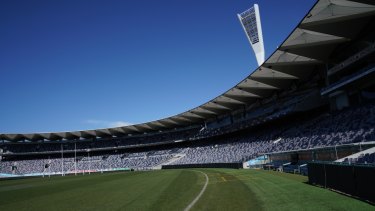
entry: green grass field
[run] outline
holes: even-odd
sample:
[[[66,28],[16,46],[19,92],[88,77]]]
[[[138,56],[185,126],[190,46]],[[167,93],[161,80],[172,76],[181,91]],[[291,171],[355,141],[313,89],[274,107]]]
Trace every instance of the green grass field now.
[[[35,178],[0,181],[0,211],[11,210],[184,210],[200,192],[206,181],[205,175],[197,171],[202,171],[208,175],[209,182],[204,193],[191,210],[320,210],[375,210],[374,206],[358,200],[327,190],[306,184],[307,178],[302,176],[277,172],[258,170],[209,169],[201,169],[197,170],[167,170],[143,172],[123,172],[87,175],[44,178]]]

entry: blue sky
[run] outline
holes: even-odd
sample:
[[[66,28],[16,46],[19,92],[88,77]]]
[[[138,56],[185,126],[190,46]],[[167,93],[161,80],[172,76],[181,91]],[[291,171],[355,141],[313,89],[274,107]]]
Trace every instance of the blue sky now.
[[[247,9],[257,1],[245,0],[127,0],[123,1],[85,0],[1,0],[0,5],[0,72],[1,76],[0,91],[0,133],[45,132],[91,129],[146,122],[174,115],[198,106],[225,92],[251,73],[256,67],[256,59],[236,15]],[[267,58],[296,26],[315,2],[315,0],[286,0],[280,1],[258,0],[261,15],[266,54]]]

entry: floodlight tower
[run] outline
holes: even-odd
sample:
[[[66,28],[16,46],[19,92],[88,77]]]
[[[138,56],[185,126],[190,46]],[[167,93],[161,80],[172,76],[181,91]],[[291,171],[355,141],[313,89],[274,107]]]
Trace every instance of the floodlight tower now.
[[[247,10],[239,14],[237,14],[241,24],[255,54],[258,65],[259,66],[264,62],[265,58],[265,53],[263,39],[261,24],[260,18],[259,7],[256,3],[254,6]]]

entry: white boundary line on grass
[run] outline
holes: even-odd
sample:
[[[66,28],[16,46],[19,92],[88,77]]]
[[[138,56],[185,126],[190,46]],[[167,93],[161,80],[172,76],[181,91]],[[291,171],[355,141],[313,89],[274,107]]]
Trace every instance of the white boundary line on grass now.
[[[196,171],[199,172],[205,175],[206,179],[206,181],[202,189],[195,199],[183,210],[185,211],[189,211],[195,204],[200,198],[202,196],[206,189],[209,181],[209,179],[206,173],[205,173],[201,171]]]

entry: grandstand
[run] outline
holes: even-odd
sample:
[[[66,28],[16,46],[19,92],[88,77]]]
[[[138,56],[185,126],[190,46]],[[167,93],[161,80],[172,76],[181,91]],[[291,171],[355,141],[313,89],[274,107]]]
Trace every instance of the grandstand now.
[[[1,134],[2,173],[11,171],[11,166],[17,167],[18,173],[42,173],[47,161],[51,163],[50,167],[55,172],[73,171],[68,165],[77,166],[77,171],[119,168],[151,168],[159,165],[170,158],[174,158],[174,153],[168,153],[169,149],[180,150],[183,156],[170,164],[212,163],[217,162],[239,162],[262,154],[371,141],[375,141],[374,122],[375,112],[373,103],[374,95],[374,37],[373,4],[367,2],[347,1],[336,1],[332,4],[327,1],[318,1],[290,35],[270,57],[245,79],[218,97],[198,107],[172,117],[141,124],[121,127],[82,131],[22,134]],[[36,169],[25,169],[23,162],[33,163]],[[141,153],[145,155],[124,159],[125,155],[131,155],[135,153]],[[149,150],[161,152],[153,156],[148,155]],[[277,139],[281,139],[277,144],[273,141]]]
[[[126,169],[143,170],[159,169],[168,165],[231,163],[243,163],[261,156],[267,155],[270,159],[267,166],[277,169],[283,167],[284,171],[302,171],[307,162],[314,160],[331,161],[342,159],[346,162],[375,165],[374,152],[364,153],[355,159],[344,158],[374,146],[375,134],[375,2],[366,0],[319,0],[272,55],[257,67],[250,75],[221,95],[195,108],[174,116],[150,122],[127,126],[92,130],[19,134],[0,134],[0,175],[17,176],[58,175],[122,170]],[[291,162],[291,155],[300,153],[300,157],[295,163]],[[345,151],[336,150],[346,146]]]

